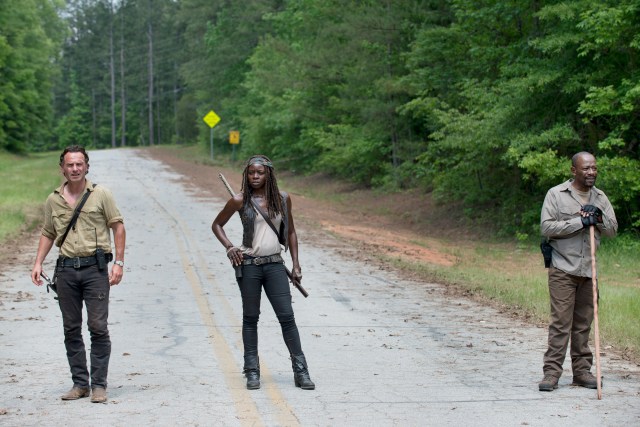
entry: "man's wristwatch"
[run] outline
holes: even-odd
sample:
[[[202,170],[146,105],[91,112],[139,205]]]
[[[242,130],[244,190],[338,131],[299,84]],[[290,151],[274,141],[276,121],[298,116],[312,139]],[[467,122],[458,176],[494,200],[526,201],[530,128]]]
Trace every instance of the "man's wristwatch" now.
[[[119,265],[117,266],[123,267],[124,265],[124,261],[120,260],[116,260],[115,262],[114,260],[114,264]]]

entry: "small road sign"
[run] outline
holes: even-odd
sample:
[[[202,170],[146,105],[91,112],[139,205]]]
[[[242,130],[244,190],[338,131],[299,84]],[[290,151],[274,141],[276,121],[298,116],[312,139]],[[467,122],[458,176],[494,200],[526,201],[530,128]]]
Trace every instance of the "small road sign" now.
[[[239,131],[230,131],[229,134],[229,143],[232,144],[239,144],[240,140],[240,135]]]

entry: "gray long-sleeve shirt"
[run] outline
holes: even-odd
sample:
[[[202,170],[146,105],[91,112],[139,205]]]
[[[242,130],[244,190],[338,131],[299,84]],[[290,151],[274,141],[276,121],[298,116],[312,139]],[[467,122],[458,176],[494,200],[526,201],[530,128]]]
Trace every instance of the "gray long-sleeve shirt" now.
[[[591,250],[589,229],[583,227],[580,214],[583,205],[571,184],[573,180],[569,180],[548,190],[541,212],[541,229],[542,235],[548,238],[553,249],[552,260],[552,266],[569,274],[592,278],[591,261]],[[595,187],[591,188],[588,204],[593,205],[601,209],[603,213],[603,223],[596,225],[595,235],[596,249],[599,245],[601,234],[612,238],[617,233],[618,225],[613,208],[604,192]]]

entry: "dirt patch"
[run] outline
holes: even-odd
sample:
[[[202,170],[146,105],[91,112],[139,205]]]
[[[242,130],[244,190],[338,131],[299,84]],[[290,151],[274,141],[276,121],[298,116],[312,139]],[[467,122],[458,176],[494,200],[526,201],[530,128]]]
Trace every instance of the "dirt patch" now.
[[[0,247],[0,263],[4,265],[22,265],[26,262],[30,263],[25,266],[26,277],[29,277],[35,259],[38,243],[41,233],[40,228],[31,231],[23,230],[17,234],[17,237],[13,237],[4,242]]]
[[[370,227],[354,225],[335,224],[330,220],[324,220],[319,223],[324,229],[349,240],[356,240],[366,244],[376,251],[382,251],[390,255],[414,261],[437,264],[447,266],[451,266],[455,264],[455,257],[434,250],[424,248],[409,242],[407,236],[398,236],[396,232],[388,229],[381,230]]]

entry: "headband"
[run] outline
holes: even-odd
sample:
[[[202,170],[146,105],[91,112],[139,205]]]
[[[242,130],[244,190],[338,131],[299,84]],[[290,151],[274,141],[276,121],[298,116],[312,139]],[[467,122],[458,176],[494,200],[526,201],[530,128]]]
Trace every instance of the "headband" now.
[[[257,164],[265,166],[270,168],[274,168],[272,162],[263,158],[259,157],[255,157],[250,159],[247,163],[247,167],[252,164]]]

